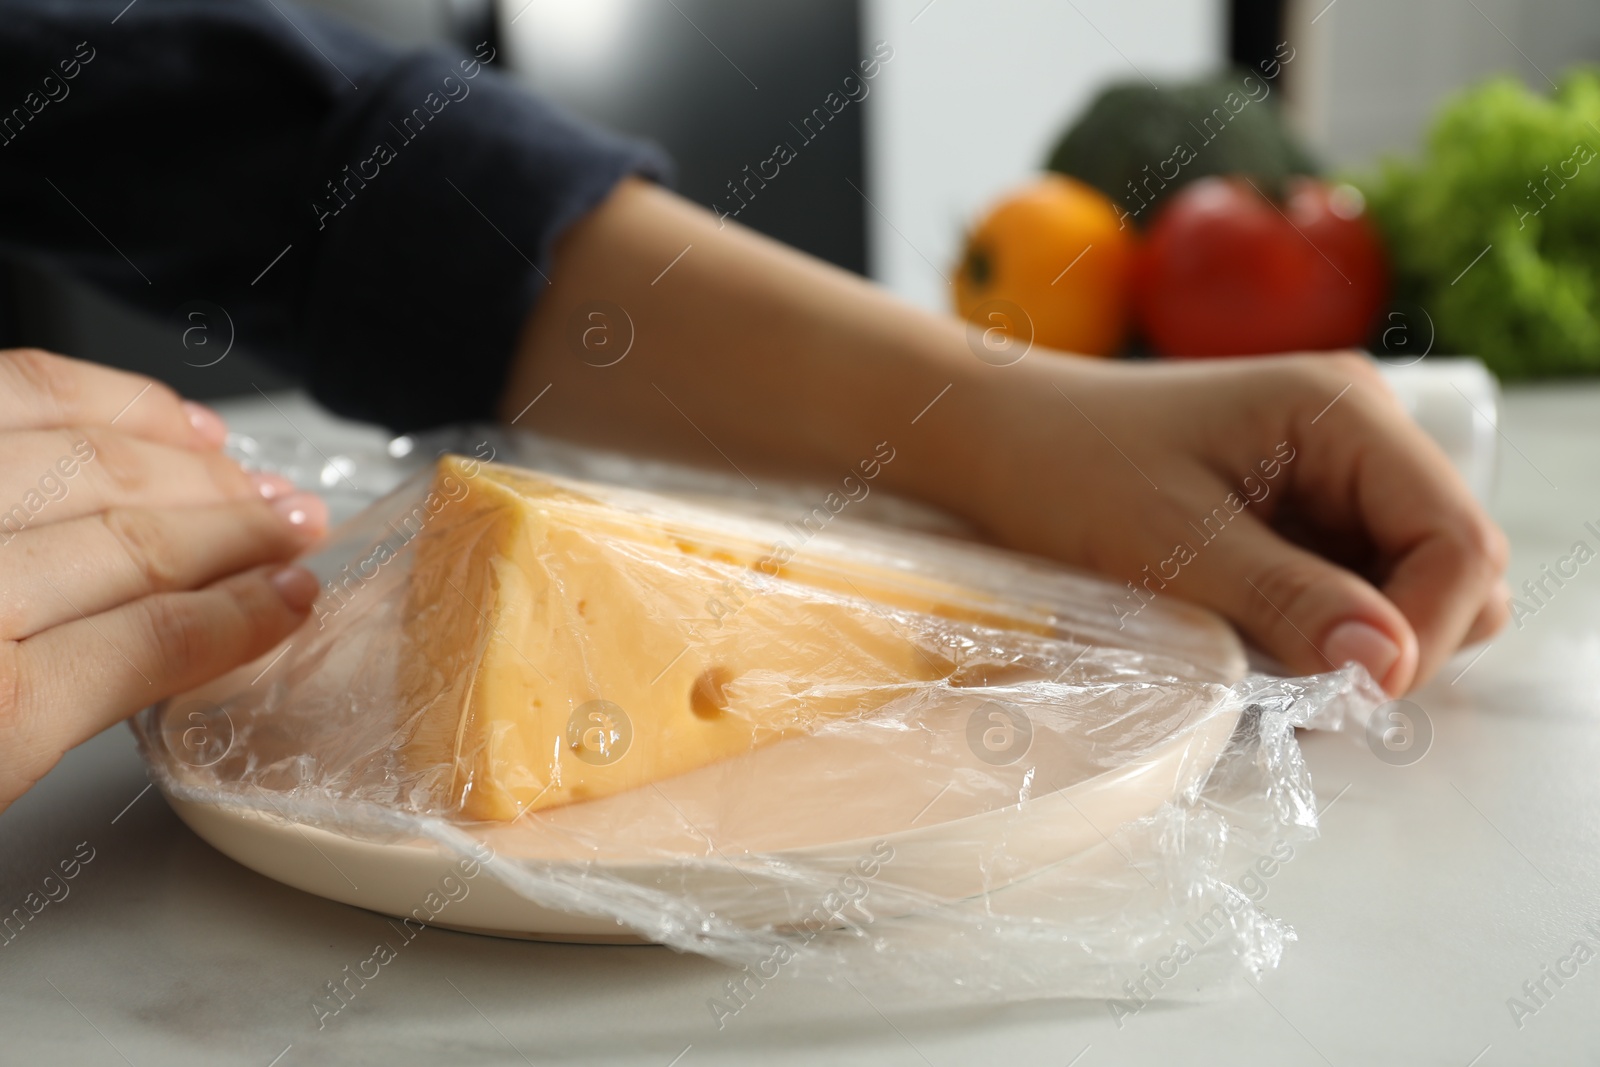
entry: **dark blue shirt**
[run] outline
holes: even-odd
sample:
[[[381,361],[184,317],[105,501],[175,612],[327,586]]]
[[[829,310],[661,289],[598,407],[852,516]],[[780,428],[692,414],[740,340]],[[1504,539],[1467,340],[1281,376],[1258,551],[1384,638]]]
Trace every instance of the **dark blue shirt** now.
[[[333,410],[403,430],[492,415],[519,328],[547,281],[555,239],[630,172],[661,178],[668,165],[657,150],[583,125],[513,84],[492,49],[398,51],[281,0],[5,0],[0,3],[0,248],[10,254],[44,258],[120,297],[161,314],[200,298],[228,308],[242,344],[278,363]]]

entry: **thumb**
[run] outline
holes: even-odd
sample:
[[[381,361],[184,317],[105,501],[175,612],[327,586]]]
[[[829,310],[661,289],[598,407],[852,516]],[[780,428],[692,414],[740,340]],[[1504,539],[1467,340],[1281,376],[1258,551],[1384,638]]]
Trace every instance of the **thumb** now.
[[[1193,558],[1173,584],[1174,590],[1215,610],[1233,622],[1245,635],[1293,672],[1314,673],[1340,668],[1352,661],[1361,664],[1388,693],[1405,692],[1416,674],[1419,652],[1416,634],[1402,612],[1368,581],[1284,539],[1249,513],[1242,513],[1218,529],[1206,524],[1191,540]]]

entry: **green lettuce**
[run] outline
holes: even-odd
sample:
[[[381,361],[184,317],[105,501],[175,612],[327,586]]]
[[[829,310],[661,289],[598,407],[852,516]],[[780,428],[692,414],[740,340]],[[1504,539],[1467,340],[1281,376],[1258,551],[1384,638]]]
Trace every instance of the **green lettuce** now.
[[[1387,162],[1374,177],[1360,182],[1394,263],[1398,295],[1423,307],[1437,330],[1435,351],[1478,355],[1503,379],[1600,373],[1600,67],[1569,70],[1552,96],[1536,94],[1512,78],[1492,79],[1457,96],[1443,105],[1419,160]]]

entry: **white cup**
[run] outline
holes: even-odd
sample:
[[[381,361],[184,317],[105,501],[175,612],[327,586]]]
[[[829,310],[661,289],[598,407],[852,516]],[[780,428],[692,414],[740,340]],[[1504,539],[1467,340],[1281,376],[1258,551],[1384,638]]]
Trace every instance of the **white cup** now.
[[[1406,363],[1377,361],[1385,379],[1415,421],[1440,445],[1479,500],[1487,504],[1494,485],[1497,462],[1500,397],[1498,382],[1481,361],[1474,357],[1430,357]]]

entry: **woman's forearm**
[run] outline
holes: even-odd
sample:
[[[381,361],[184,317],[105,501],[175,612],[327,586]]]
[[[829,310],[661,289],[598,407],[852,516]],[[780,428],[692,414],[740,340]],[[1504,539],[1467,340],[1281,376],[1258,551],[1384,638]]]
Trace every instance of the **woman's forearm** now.
[[[559,248],[551,285],[528,320],[501,407],[502,418],[556,435],[738,471],[756,483],[773,472],[833,480],[871,460],[885,441],[896,458],[881,471],[880,484],[973,517],[973,439],[986,432],[980,400],[988,367],[972,355],[962,323],[907,306],[861,279],[733,224],[721,228],[712,214],[643,182],[628,182],[572,230]]]

